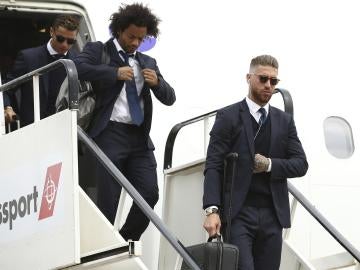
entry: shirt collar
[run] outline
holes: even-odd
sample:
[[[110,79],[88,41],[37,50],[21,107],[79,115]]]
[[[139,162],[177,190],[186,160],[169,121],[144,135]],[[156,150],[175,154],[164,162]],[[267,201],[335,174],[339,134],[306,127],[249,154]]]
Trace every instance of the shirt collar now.
[[[255,115],[261,107],[261,106],[256,103],[246,96],[246,101],[250,111],[252,115]],[[267,116],[269,112],[269,103],[262,107],[265,109],[266,113]]]
[[[47,49],[50,55],[53,56],[51,55],[55,55],[59,54],[51,45],[51,39],[50,39],[47,44]],[[64,55],[67,55],[68,51],[67,53],[66,51]]]
[[[125,51],[121,46],[116,38],[115,39],[114,37],[113,42],[115,46],[117,51],[119,52],[120,51],[124,51],[125,53]],[[136,54],[136,51],[133,53],[135,57]]]

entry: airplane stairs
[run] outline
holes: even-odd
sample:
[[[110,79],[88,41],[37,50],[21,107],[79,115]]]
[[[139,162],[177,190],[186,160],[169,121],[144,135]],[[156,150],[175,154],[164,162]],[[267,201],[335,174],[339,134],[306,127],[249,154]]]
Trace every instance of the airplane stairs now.
[[[77,125],[77,94],[77,76],[74,64],[69,60],[60,60],[21,77],[0,87],[0,92],[13,88],[26,81],[34,79],[34,100],[38,100],[38,76],[57,66],[65,66],[69,79],[70,108],[45,119],[39,120],[39,103],[35,101],[35,123],[0,137],[0,147],[4,153],[0,168],[0,259],[0,269],[37,269],[97,269],[101,270],[124,269],[148,269],[140,259],[141,247],[139,242],[125,242],[118,233],[119,223],[110,224],[91,200],[78,185],[78,139],[82,141],[124,188],[125,192],[121,195],[116,221],[120,220],[125,193],[129,194],[159,230],[162,234],[159,252],[159,270],[180,269],[182,259],[195,270],[200,269],[182,247],[206,241],[207,236],[201,225],[204,217],[201,205],[204,158],[173,167],[172,162],[173,147],[178,131],[183,127],[200,121],[204,122],[204,149],[207,149],[207,136],[211,119],[217,112],[212,112],[175,125],[169,135],[164,156],[164,184],[163,221],[159,218],[117,169]],[[291,198],[292,229],[284,231],[284,237],[281,270],[336,269],[359,269],[360,253],[307,199],[293,184],[291,179],[288,184]],[[311,243],[310,230],[304,219],[313,221],[332,237],[335,248],[323,247],[330,250],[326,256],[316,257],[310,256]],[[290,94],[284,89],[277,89],[283,97],[286,111],[292,113],[292,103]]]
[[[209,132],[217,111],[208,113],[174,125],[168,136],[164,157],[164,180],[163,220],[182,242],[186,246],[198,244],[206,241],[208,236],[202,226],[204,218],[202,207],[203,174],[205,163],[205,158],[209,137]],[[283,231],[283,240],[281,270],[328,270],[332,269],[359,270],[360,253],[316,208],[299,190],[296,184],[302,180],[290,179],[288,183],[290,197],[292,228]],[[174,144],[178,133],[182,136],[188,134],[181,129],[188,126],[193,138],[200,138],[192,148],[199,148],[198,159],[190,161],[186,158],[182,160],[173,155],[174,149],[181,153],[186,146]],[[165,241],[160,241],[159,270],[179,269],[182,260]],[[290,93],[284,89],[276,89],[277,93],[280,93],[284,103],[284,108],[286,112],[293,114],[293,105]],[[313,237],[314,233],[321,236],[323,245],[316,243],[321,246],[321,255],[315,255]],[[173,166],[173,158],[179,165]],[[184,137],[180,137],[179,142],[184,141]],[[204,139],[201,145],[201,138]]]
[[[62,59],[24,75],[0,87],[0,93],[15,88],[26,81],[33,80],[34,86],[34,123],[7,134],[0,135],[0,147],[4,153],[0,167],[0,269],[9,270],[86,269],[109,270],[121,269],[134,270],[148,269],[141,259],[141,243],[137,241],[126,242],[118,232],[122,218],[124,198],[129,195],[172,246],[194,270],[200,270],[184,248],[179,240],[175,238],[147,203],[116,167],[77,124],[78,94],[77,72],[74,63],[70,60]],[[120,196],[118,209],[114,225],[110,224],[100,211],[78,184],[78,139],[93,154],[123,188]],[[69,92],[69,108],[44,119],[40,120],[39,103],[39,76],[53,69],[64,67],[67,73]]]

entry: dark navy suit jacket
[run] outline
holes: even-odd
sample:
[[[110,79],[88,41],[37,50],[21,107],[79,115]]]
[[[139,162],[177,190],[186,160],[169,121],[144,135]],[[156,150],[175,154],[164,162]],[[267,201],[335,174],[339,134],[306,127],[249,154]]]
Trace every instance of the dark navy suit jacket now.
[[[102,49],[104,45],[100,42],[90,42],[86,44],[81,54],[78,55],[74,61],[78,71],[79,80],[101,81],[101,89],[96,94],[95,118],[89,131],[90,137],[96,137],[108,125],[115,102],[119,94],[123,87],[124,81],[117,80],[117,68],[126,65],[120,57],[113,42],[112,38],[104,44],[106,45],[110,56],[110,64],[101,64]],[[151,89],[156,98],[165,105],[171,105],[176,101],[175,93],[172,87],[165,81],[160,72],[155,59],[137,51],[136,57],[142,69],[147,68],[155,70],[159,79],[159,85]],[[152,100],[149,86],[145,82],[140,96],[144,99],[144,121],[143,126],[148,142],[148,148],[153,149],[154,147],[149,137],[152,117]]]
[[[7,81],[9,81],[48,64],[49,64],[49,55],[46,44],[38,47],[30,48],[20,51],[16,59]],[[19,106],[18,111],[20,115],[22,126],[30,124],[34,121],[34,117],[32,81],[31,81],[21,85],[20,100],[17,100]],[[51,83],[49,79],[49,72],[39,77],[40,107],[40,117],[42,118],[46,116],[46,111],[48,104],[48,100],[49,90],[51,86]],[[15,101],[15,92],[10,90],[11,92],[7,91],[4,95],[4,106],[11,106]],[[75,50],[69,50],[67,54],[67,59],[73,59],[77,53]]]
[[[211,136],[206,159],[203,204],[204,208],[211,205],[221,206],[221,191],[224,169],[224,160],[227,154],[233,152],[238,153],[239,158],[237,166],[237,172],[234,181],[233,193],[232,214],[233,217],[238,214],[243,204],[249,189],[252,177],[255,151],[254,148],[254,135],[251,116],[245,98],[244,100],[224,108],[218,111],[215,122],[210,134]],[[270,181],[270,186],[274,205],[277,216],[280,223],[284,228],[290,227],[290,217],[289,202],[287,184],[287,178],[298,177],[305,175],[308,167],[305,154],[301,144],[298,138],[296,128],[292,116],[270,105],[269,116],[271,120],[271,132],[269,158],[271,158],[272,163]],[[229,208],[225,206],[225,214]]]

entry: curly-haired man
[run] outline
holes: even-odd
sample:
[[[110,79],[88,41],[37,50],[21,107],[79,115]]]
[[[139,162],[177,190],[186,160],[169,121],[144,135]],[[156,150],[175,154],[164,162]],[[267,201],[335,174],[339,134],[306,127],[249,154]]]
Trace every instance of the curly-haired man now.
[[[158,189],[155,157],[153,153],[154,147],[149,135],[152,116],[152,93],[162,104],[171,105],[176,101],[174,89],[163,79],[155,59],[137,51],[143,40],[150,36],[157,37],[159,32],[158,28],[159,20],[147,6],[135,3],[130,5],[122,5],[117,12],[111,16],[110,30],[113,37],[104,44],[100,42],[91,42],[86,44],[83,51],[75,60],[80,80],[101,81],[102,88],[97,94],[95,110],[96,113],[89,130],[89,134],[103,151],[139,192],[152,208],[158,200]],[[112,224],[115,218],[121,187],[100,164],[97,169],[98,191],[98,207]],[[124,225],[119,232],[125,240],[138,240],[149,224],[149,220],[135,203],[133,204]],[[108,63],[103,63],[102,58],[104,47],[110,59]]]

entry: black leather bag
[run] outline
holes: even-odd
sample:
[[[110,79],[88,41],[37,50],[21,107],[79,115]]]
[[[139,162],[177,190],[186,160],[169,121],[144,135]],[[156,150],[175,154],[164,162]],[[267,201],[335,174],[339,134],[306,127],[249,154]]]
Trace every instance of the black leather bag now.
[[[194,260],[199,266],[203,270],[238,270],[238,263],[239,251],[237,246],[222,242],[220,235],[208,238],[208,242],[195,245],[187,247],[188,252]],[[184,261],[181,266],[181,270],[192,270]],[[211,240],[216,239],[216,242]]]
[[[83,81],[79,80],[79,94],[78,99],[79,107],[77,117],[79,126],[86,131],[92,123],[94,116],[95,112],[96,94],[97,91],[101,91],[102,87],[101,82],[97,81],[89,82],[91,81]],[[60,88],[58,96],[55,104],[57,112],[61,111],[69,107],[68,95],[68,81],[66,77]],[[107,46],[104,43],[101,58],[101,64],[110,64],[110,58]]]
[[[92,119],[95,106],[96,98],[95,93],[90,82],[88,81],[82,81],[78,80],[79,88],[79,94],[78,99],[79,107],[77,117],[78,121],[78,125],[85,130],[88,128]],[[68,82],[67,77],[62,84],[56,101],[56,111],[58,112],[68,108],[69,107],[68,94]]]

